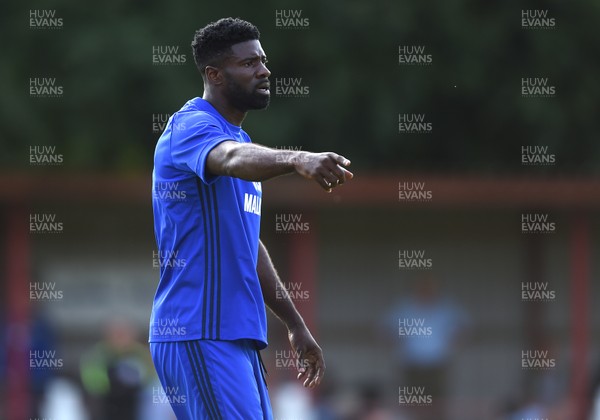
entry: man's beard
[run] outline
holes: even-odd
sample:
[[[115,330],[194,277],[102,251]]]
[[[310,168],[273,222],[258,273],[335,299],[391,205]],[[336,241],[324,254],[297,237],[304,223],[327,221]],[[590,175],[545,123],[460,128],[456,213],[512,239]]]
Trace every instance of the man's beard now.
[[[246,112],[249,110],[258,110],[267,108],[270,102],[270,95],[261,94],[254,88],[253,92],[248,92],[243,89],[241,85],[234,81],[232,77],[226,75],[226,88],[224,94],[232,106],[239,111]]]

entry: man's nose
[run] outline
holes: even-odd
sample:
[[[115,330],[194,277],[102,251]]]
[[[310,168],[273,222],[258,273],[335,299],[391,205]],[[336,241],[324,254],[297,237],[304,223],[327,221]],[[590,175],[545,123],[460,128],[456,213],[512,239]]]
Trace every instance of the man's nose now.
[[[268,68],[267,68],[265,63],[261,63],[260,66],[260,67],[257,73],[258,78],[270,77],[271,73]]]

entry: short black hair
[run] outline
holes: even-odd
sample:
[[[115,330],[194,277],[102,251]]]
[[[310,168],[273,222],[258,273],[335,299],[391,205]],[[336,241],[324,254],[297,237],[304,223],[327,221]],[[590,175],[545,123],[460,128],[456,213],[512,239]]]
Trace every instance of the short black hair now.
[[[211,23],[196,31],[191,45],[195,62],[200,73],[204,76],[206,66],[217,64],[221,59],[226,57],[231,51],[231,46],[241,42],[260,39],[260,33],[257,28],[251,23],[238,18],[227,17]]]

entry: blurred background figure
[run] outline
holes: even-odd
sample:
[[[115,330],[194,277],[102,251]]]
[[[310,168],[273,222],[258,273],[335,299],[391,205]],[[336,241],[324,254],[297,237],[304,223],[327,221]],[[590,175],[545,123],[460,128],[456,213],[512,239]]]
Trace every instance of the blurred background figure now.
[[[382,392],[379,385],[375,383],[366,383],[359,386],[359,399],[360,403],[357,415],[352,419],[359,420],[401,420],[388,410],[385,406]]]
[[[147,347],[136,341],[136,332],[126,321],[119,320],[110,322],[106,327],[105,338],[84,354],[81,360],[81,377],[85,390],[91,396],[92,414],[92,419],[131,420],[140,418],[140,404],[143,390],[151,381],[153,370]]]
[[[328,367],[327,378],[321,383],[319,392],[315,393],[314,398],[315,416],[316,420],[339,420],[340,416],[336,413],[335,400],[336,394],[339,390],[340,387],[338,382],[332,369]]]
[[[400,300],[396,306],[392,308],[388,317],[388,326],[391,319],[394,323],[398,336],[396,353],[399,366],[399,404],[409,412],[413,418],[420,420],[442,420],[446,418],[445,402],[448,397],[448,373],[453,356],[467,327],[467,316],[465,311],[448,297],[442,294],[437,280],[430,274],[424,274],[414,281],[410,294]]]
[[[299,381],[285,381],[279,385],[272,395],[272,405],[274,418],[279,419],[290,419],[317,420],[317,418],[309,390],[303,387]]]
[[[81,390],[74,382],[66,378],[60,377],[54,379],[48,384],[43,401],[40,406],[40,414],[41,418],[60,420],[89,420]]]
[[[42,354],[45,352],[53,352],[57,350],[57,335],[55,329],[41,307],[35,307],[31,325],[30,350]],[[30,368],[30,381],[33,400],[32,408],[34,417],[41,416],[42,405],[45,401],[46,395],[57,375],[55,370],[47,368]]]
[[[523,392],[517,397],[506,400],[501,410],[500,418],[504,420],[521,420],[525,418],[538,419],[547,418],[547,410],[535,397],[533,392],[529,391],[530,392]]]

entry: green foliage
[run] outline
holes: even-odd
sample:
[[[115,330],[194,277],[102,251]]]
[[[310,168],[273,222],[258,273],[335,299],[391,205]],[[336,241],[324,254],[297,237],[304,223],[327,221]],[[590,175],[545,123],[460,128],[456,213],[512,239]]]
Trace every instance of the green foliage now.
[[[22,170],[28,167],[29,145],[53,145],[66,157],[62,170],[138,172],[151,169],[153,150],[158,134],[152,132],[152,114],[173,113],[188,99],[202,94],[202,81],[195,68],[189,45],[195,29],[222,16],[240,16],[258,25],[274,81],[276,77],[300,78],[311,90],[307,98],[282,98],[274,95],[270,109],[248,115],[244,127],[256,142],[272,146],[291,146],[313,151],[334,150],[351,158],[356,168],[381,170],[483,172],[532,172],[520,163],[521,145],[545,145],[558,157],[555,165],[533,171],[591,174],[600,170],[599,117],[600,63],[598,26],[600,9],[597,2],[477,2],[468,0],[413,2],[363,1],[329,2],[313,1],[219,2],[107,1],[90,3],[60,0],[7,4],[0,18],[5,58],[0,69],[2,167]],[[521,98],[521,77],[547,77],[556,88],[555,98]],[[434,128],[430,134],[399,134],[398,113],[424,113]],[[521,9],[546,9],[556,20],[556,29],[528,30],[521,27]],[[29,78],[54,76],[65,91],[60,98],[29,97]],[[398,45],[423,45],[433,58],[430,66],[403,66],[398,63]],[[53,9],[65,22],[61,29],[34,30],[29,28],[29,9]],[[166,45],[179,46],[188,63],[180,66],[153,66],[152,47]],[[275,10],[300,10],[310,21],[308,29],[280,29],[275,26]]]

